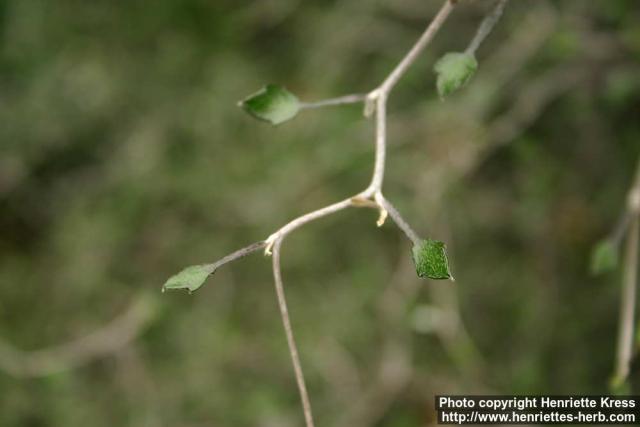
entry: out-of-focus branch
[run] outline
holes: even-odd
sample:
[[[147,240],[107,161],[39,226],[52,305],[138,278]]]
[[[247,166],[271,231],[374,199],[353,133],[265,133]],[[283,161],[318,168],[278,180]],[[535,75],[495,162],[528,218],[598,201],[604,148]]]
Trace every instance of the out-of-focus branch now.
[[[613,383],[614,387],[624,384],[629,374],[633,351],[633,339],[635,312],[635,305],[637,282],[638,260],[638,236],[640,233],[640,217],[636,216],[632,221],[628,233],[625,252],[624,273],[620,304],[619,330],[617,346],[616,364],[615,366]]]
[[[412,263],[403,257],[399,262],[388,285],[378,298],[376,308],[378,324],[383,328],[380,356],[375,371],[362,377],[366,379],[366,384],[353,398],[344,414],[338,419],[337,427],[365,427],[375,425],[378,420],[383,417],[400,393],[408,386],[411,381],[414,370],[412,358],[412,332],[405,324],[407,308],[416,297],[420,288],[419,283],[415,276],[415,271]]]
[[[639,160],[634,182],[629,192],[627,202],[627,210],[631,216],[630,224],[627,231],[623,279],[620,306],[619,328],[616,359],[612,384],[615,389],[622,386],[627,380],[633,355],[633,347],[636,299],[638,275],[640,227],[640,160]]]
[[[483,73],[478,74],[475,84],[479,87],[479,80],[485,85],[488,80],[492,81],[493,90],[497,91],[501,89],[504,82],[511,80],[517,72],[523,68],[527,62],[543,44],[555,29],[558,21],[558,15],[554,6],[548,0],[540,0],[535,2],[535,6],[518,25],[523,30],[510,33],[509,40],[490,53],[483,65]]]
[[[491,122],[488,127],[488,132],[493,145],[502,145],[511,141],[530,125],[553,100],[574,88],[585,80],[588,75],[583,66],[573,65],[565,65],[554,68],[535,78],[521,89],[514,103],[505,113]]]
[[[156,310],[156,298],[144,293],[135,300],[126,311],[106,325],[86,336],[67,343],[35,351],[25,351],[17,349],[5,341],[0,341],[0,369],[13,376],[25,378],[46,376],[78,367],[105,356],[116,352],[140,336],[155,316]]]

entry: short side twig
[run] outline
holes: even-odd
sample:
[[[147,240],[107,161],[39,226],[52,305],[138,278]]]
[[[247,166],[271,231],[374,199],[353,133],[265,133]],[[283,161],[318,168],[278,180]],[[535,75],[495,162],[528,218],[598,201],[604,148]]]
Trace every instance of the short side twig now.
[[[213,271],[222,266],[228,263],[248,255],[259,250],[263,248],[267,245],[267,241],[258,241],[236,251],[216,261],[210,265]]]
[[[363,102],[367,99],[367,94],[353,94],[340,97],[328,99],[312,102],[300,102],[300,109],[312,109],[324,107],[329,106],[335,106]]]
[[[505,6],[508,0],[497,0],[496,4],[490,14],[486,16],[480,25],[474,37],[466,50],[467,54],[474,55],[477,50],[482,43],[491,32],[494,27],[501,17]]]
[[[376,194],[376,200],[383,209],[387,211],[389,215],[396,224],[414,244],[419,244],[421,240],[417,233],[413,230],[406,220],[402,217],[398,210],[380,193]]]

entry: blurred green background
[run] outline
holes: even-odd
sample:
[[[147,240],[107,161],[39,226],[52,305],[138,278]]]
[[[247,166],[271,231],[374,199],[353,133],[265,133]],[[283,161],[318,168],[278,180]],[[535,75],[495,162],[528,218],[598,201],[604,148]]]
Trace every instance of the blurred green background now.
[[[293,217],[356,193],[368,183],[373,164],[373,123],[362,117],[360,105],[305,112],[279,128],[252,120],[235,103],[268,82],[282,84],[306,101],[371,90],[386,76],[424,29],[442,1],[282,0],[129,0],[8,0],[0,2],[0,426],[302,426],[301,410],[273,288],[270,260],[257,254],[222,268],[198,293],[159,293],[162,282],[185,266],[210,261],[268,235]],[[590,277],[589,256],[592,246],[615,226],[640,153],[640,5],[634,0],[513,0],[498,26],[478,52],[479,71],[469,86],[443,103],[437,98],[432,65],[443,52],[464,49],[491,3],[486,0],[463,0],[434,42],[399,84],[389,100],[389,149],[385,193],[421,234],[447,241],[456,283],[423,281],[415,277],[408,241],[390,222],[378,230],[374,211],[351,209],[306,226],[285,240],[282,272],[318,426],[421,426],[435,424],[434,393],[605,393],[613,365],[618,312],[620,272]]]

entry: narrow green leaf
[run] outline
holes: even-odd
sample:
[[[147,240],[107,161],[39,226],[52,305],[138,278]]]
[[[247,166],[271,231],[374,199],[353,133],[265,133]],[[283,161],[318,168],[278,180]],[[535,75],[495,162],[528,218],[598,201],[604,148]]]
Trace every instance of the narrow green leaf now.
[[[618,250],[610,240],[606,239],[598,243],[594,248],[591,255],[591,273],[595,275],[607,272],[613,270],[617,267],[619,259]]]
[[[201,287],[209,275],[215,271],[211,264],[189,266],[167,280],[163,286],[163,293],[165,290],[186,289],[191,293]]]
[[[257,119],[269,122],[274,125],[276,125],[291,119],[300,111],[300,102],[296,96],[281,86],[269,84],[259,91],[251,95],[238,104],[249,114]]]
[[[452,278],[446,252],[445,244],[437,240],[427,239],[422,241],[418,244],[414,245],[412,250],[413,258],[416,267],[416,271],[419,277],[425,277],[433,279],[448,279]]]
[[[440,97],[444,98],[461,88],[470,80],[476,71],[478,66],[477,60],[472,54],[457,52],[449,52],[439,59],[434,66],[434,70],[437,75],[437,89]]]

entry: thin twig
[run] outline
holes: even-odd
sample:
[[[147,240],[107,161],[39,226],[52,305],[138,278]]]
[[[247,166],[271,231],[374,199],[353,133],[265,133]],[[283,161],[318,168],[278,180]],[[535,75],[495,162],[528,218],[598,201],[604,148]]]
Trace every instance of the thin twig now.
[[[408,69],[415,61],[419,55],[434,37],[453,9],[455,2],[451,0],[447,0],[428,26],[426,30],[410,50],[380,86],[369,94],[370,99],[376,99],[376,154],[374,172],[371,183],[368,189],[372,189],[376,193],[380,193],[384,176],[386,151],[386,105],[389,93]]]
[[[220,259],[209,265],[213,272],[214,271],[223,265],[248,255],[259,250],[263,248],[267,245],[267,241],[258,241],[236,251]]]
[[[367,99],[367,94],[353,94],[340,97],[328,99],[312,102],[300,102],[300,109],[312,109],[324,107],[329,106],[335,106],[363,102]]]
[[[311,406],[300,361],[298,352],[288,312],[281,272],[280,261],[280,252],[282,240],[278,238],[273,245],[273,252],[272,261],[275,286],[279,307],[284,328],[298,388],[303,408],[306,426],[309,427],[314,427],[314,423],[313,419]]]
[[[491,32],[495,25],[501,18],[504,8],[508,0],[498,0],[491,13],[484,18],[479,27],[474,37],[465,52],[471,55],[475,55],[475,53],[481,44]]]
[[[368,199],[370,196],[365,193],[360,193],[360,194],[313,211],[294,219],[269,236],[266,240],[265,255],[271,255],[273,245],[276,241],[281,239],[289,233],[305,224],[320,218],[337,212],[351,206],[355,206],[354,199]]]
[[[376,107],[376,143],[375,158],[374,171],[369,189],[373,190],[375,192],[380,192],[384,178],[386,151],[386,104],[388,93],[386,92],[381,92],[377,94]]]
[[[380,87],[381,92],[389,93],[402,76],[413,63],[439,30],[453,9],[455,2],[454,0],[446,0],[444,4],[422,35],[411,49],[391,73],[385,80]]]
[[[382,208],[386,210],[391,218],[397,225],[406,235],[414,244],[419,244],[421,240],[418,235],[404,219],[396,208],[379,192],[376,196],[376,200]]]

